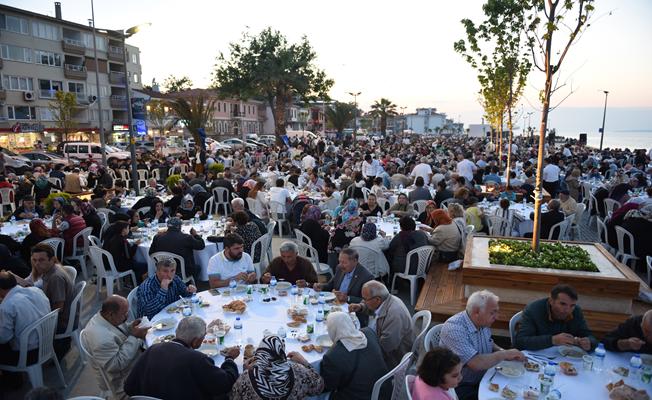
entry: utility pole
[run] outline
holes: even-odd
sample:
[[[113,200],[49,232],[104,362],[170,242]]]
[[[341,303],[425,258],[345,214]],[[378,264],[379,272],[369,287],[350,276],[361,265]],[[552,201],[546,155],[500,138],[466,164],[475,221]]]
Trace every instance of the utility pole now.
[[[603,147],[604,132],[605,126],[606,113],[607,105],[607,100],[609,92],[610,91],[602,90],[605,95],[605,99],[603,115],[602,127],[600,131],[601,132],[601,136],[599,150],[602,151]]]
[[[362,93],[360,92],[349,92],[348,94],[354,97],[354,108],[355,106],[354,115],[354,124],[353,139],[354,145],[357,141],[357,120],[358,116],[357,101],[357,97]]]
[[[93,0],[91,0],[91,5],[92,19],[88,21],[92,23],[93,44],[95,67],[96,88],[97,94],[97,98],[96,100],[98,108],[99,128],[99,133],[101,148],[102,165],[107,166],[106,151],[105,147],[106,143],[103,120],[103,115],[101,103],[101,93],[99,79],[99,65],[97,53],[97,46],[96,31],[94,15],[94,4]]]

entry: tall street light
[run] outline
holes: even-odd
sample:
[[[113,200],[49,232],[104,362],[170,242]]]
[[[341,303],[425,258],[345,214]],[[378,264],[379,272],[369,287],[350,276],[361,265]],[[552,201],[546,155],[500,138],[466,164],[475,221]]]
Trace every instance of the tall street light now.
[[[607,104],[607,100],[609,92],[610,91],[602,90],[605,95],[605,101],[603,115],[602,127],[600,131],[601,132],[601,136],[599,150],[602,151],[603,145],[604,133],[606,114]]]
[[[354,115],[354,123],[353,140],[355,144],[357,140],[357,117],[358,113],[357,106],[357,97],[362,93],[360,92],[349,92],[348,94],[354,97],[354,108],[355,106]]]
[[[102,164],[107,167],[106,151],[105,147],[106,143],[102,108],[101,103],[101,93],[99,81],[99,65],[97,53],[97,44],[95,23],[94,14],[94,4],[93,0],[91,0],[91,5],[92,19],[88,21],[92,23],[93,41],[93,47],[95,63],[95,74],[96,86],[97,98],[96,100],[98,108],[99,127],[100,137]]]

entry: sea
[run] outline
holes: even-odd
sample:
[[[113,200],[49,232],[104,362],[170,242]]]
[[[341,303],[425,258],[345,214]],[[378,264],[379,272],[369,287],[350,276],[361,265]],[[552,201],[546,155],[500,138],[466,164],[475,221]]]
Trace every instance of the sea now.
[[[606,130],[604,135],[603,148],[617,148],[644,149],[648,150],[652,148],[652,129],[648,130],[614,130],[612,131]],[[557,135],[569,138],[579,139],[579,133],[587,133],[587,145],[595,148],[599,148],[600,142],[600,132],[576,131],[563,131],[557,130]]]

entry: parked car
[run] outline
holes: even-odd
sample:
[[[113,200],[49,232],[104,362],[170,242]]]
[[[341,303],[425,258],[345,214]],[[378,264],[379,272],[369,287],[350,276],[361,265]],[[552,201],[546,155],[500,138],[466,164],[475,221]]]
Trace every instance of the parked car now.
[[[56,165],[60,164],[65,165],[71,165],[69,164],[78,165],[80,160],[74,159],[68,159],[64,158],[59,155],[53,153],[42,151],[33,151],[20,154],[30,160],[34,166],[40,166],[47,165],[51,164]]]
[[[267,145],[259,141],[252,139],[249,138],[245,141],[248,143],[254,145],[259,148],[263,148],[267,147]]]
[[[99,143],[79,142],[71,142],[63,144],[63,155],[69,158],[74,158],[82,160],[87,160],[91,158],[97,162],[102,160],[102,149]],[[130,152],[126,151],[122,151],[109,145],[105,145],[104,151],[106,155],[107,162],[111,162],[113,160],[124,160],[130,158]]]
[[[4,154],[5,166],[5,172],[13,172],[19,175],[23,174],[27,170],[32,168],[32,164],[29,159],[21,155],[17,154],[10,150],[4,147],[0,147],[0,153]]]
[[[262,135],[256,140],[268,146],[271,146],[275,144],[276,142],[276,137],[273,135]]]
[[[222,141],[222,143],[230,146],[235,149],[241,149],[246,148],[246,150],[254,150],[258,147],[257,146],[249,143],[243,144],[243,140],[236,138],[229,138],[231,139],[226,139]]]
[[[311,131],[303,130],[289,130],[286,132],[286,136],[290,139],[297,137],[301,139],[305,137],[306,137],[311,140],[318,138],[318,136],[312,132]]]

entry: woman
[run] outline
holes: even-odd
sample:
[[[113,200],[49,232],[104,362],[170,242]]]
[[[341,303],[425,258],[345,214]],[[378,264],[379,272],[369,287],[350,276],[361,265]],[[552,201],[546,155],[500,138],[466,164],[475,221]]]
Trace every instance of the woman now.
[[[262,219],[268,219],[268,202],[266,198],[265,193],[263,190],[265,182],[259,180],[247,194],[247,198],[253,199],[255,204],[254,209],[250,211],[257,215]]]
[[[431,216],[433,212],[437,209],[437,204],[433,201],[431,200],[426,203],[426,207],[424,211],[418,216],[418,220],[419,222],[432,228],[434,228],[433,223],[432,217]]]
[[[82,216],[85,222],[87,227],[92,227],[93,229],[91,234],[94,236],[99,238],[102,227],[102,221],[98,215],[94,207],[89,203],[78,198],[73,198],[71,202],[77,214]]]
[[[66,202],[65,198],[61,197],[57,197],[52,200],[52,217],[54,218],[61,217],[62,213],[62,208],[66,203]]]
[[[580,199],[581,183],[579,179],[581,175],[581,172],[579,168],[574,168],[569,176],[566,177],[565,180],[570,196],[577,201],[581,200]]]
[[[197,205],[197,208],[203,211],[206,202],[211,196],[206,190],[205,188],[198,184],[194,184],[190,190],[190,194],[193,196],[194,204]]]
[[[362,228],[360,236],[353,238],[350,243],[350,246],[361,247],[371,249],[376,256],[372,265],[365,264],[364,266],[376,277],[383,276],[389,273],[389,264],[383,252],[385,250],[389,247],[389,241],[386,237],[385,232],[381,231],[378,235],[376,225],[372,223],[367,223],[362,226]]]
[[[493,215],[506,219],[507,223],[502,225],[499,229],[499,235],[504,236],[512,236],[512,231],[511,227],[513,226],[514,211],[510,209],[511,202],[507,199],[501,199],[499,203],[499,208],[495,209]]]
[[[26,236],[21,244],[20,252],[23,260],[29,264],[31,264],[31,248],[42,241],[46,239],[50,238],[54,236],[52,232],[45,224],[42,219],[35,219],[29,222],[30,233]]]
[[[430,236],[429,243],[434,246],[439,255],[439,259],[442,261],[449,262],[456,260],[458,256],[458,252],[461,246],[462,233],[457,225],[452,220],[446,211],[440,209],[435,211],[433,216],[435,227]]]
[[[321,215],[321,209],[314,205],[307,204],[303,208],[299,230],[305,234],[311,239],[312,245],[318,252],[319,260],[322,263],[328,263],[328,246],[330,238],[329,232],[324,229],[320,223]]]
[[[469,202],[469,206],[466,211],[466,225],[470,225],[474,226],[474,232],[484,232],[485,228],[484,222],[485,216],[483,211],[478,206],[478,199],[475,197],[470,197],[468,201]]]
[[[383,184],[383,178],[381,177],[378,177],[374,178],[374,183],[371,189],[371,193],[378,197],[384,197],[384,193],[388,190]]]
[[[331,244],[334,250],[338,251],[348,245],[354,236],[355,237],[359,232],[362,220],[359,215],[358,204],[356,200],[351,198],[346,201],[343,206],[339,206],[335,211],[336,219],[336,227]]]
[[[171,188],[172,196],[168,201],[164,203],[165,208],[170,209],[170,213],[174,213],[178,208],[180,206],[183,199],[183,192],[179,186],[175,186]]]
[[[408,196],[404,193],[399,193],[397,203],[390,207],[385,213],[386,216],[392,215],[392,214],[398,217],[402,217],[407,216],[411,217],[414,213],[414,207],[409,203]]]
[[[507,185],[505,189],[505,191],[501,192],[499,198],[502,199],[506,199],[509,201],[516,201],[516,194],[511,186],[512,185]]]
[[[362,216],[366,218],[367,217],[382,217],[383,212],[382,208],[378,205],[377,200],[377,196],[372,193],[367,196],[367,202],[360,207]]]
[[[250,221],[248,215],[245,211],[238,211],[231,214],[231,218],[235,224],[235,228],[234,232],[242,237],[244,241],[244,251],[252,256],[252,259],[258,259],[256,254],[256,258],[251,252],[253,243],[262,236],[258,227],[255,223]]]
[[[248,179],[243,182],[238,189],[238,196],[244,199],[248,198],[249,191],[253,189],[256,185],[256,181],[252,179]],[[248,208],[248,205],[246,201],[245,203],[245,207]],[[253,210],[249,210],[252,211],[253,213]]]
[[[202,213],[195,205],[193,197],[189,194],[185,196],[184,195],[181,205],[177,208],[176,212],[176,216],[184,220],[189,220],[193,218],[198,214],[200,214],[200,218],[202,217]],[[202,219],[206,219],[205,215]]]
[[[143,217],[151,222],[165,223],[169,216],[167,212],[165,211],[163,201],[159,200],[154,202],[153,206],[147,214]]]
[[[262,339],[254,355],[245,366],[245,370],[232,387],[231,399],[264,400],[274,400],[278,399],[291,400],[298,400],[321,393],[325,382],[303,356],[295,352],[291,352],[286,356],[284,342],[275,334]]]
[[[391,241],[387,252],[388,258],[391,258],[390,263],[391,272],[404,272],[406,265],[406,257],[408,252],[419,247],[428,245],[428,238],[425,232],[420,230],[416,232],[416,223],[412,218],[406,216],[399,220],[400,230],[399,234],[395,236]],[[413,270],[410,271],[411,275],[416,272],[416,264],[413,262]]]
[[[146,273],[146,267],[136,263],[134,257],[140,241],[138,240],[131,244],[126,240],[129,234],[129,223],[125,221],[117,221],[112,223],[106,231],[104,236],[103,249],[111,253],[117,270],[123,272],[132,269],[137,277],[138,284],[142,281],[143,273]]]
[[[350,316],[343,312],[334,312],[329,314],[326,322],[328,334],[333,344],[321,361],[320,372],[325,384],[325,391],[331,392],[330,399],[339,400],[365,400],[370,398],[375,382],[387,372],[387,367],[375,332],[368,327],[357,330]]]
[[[22,278],[26,278],[30,273],[31,269],[22,257],[13,255],[7,246],[3,244],[0,244],[0,257],[2,269],[9,271]]]
[[[34,195],[36,203],[39,204],[46,198],[48,197],[50,193],[52,188],[56,188],[52,184],[47,178],[44,174],[41,174],[36,180],[34,184]]]
[[[464,235],[466,228],[466,218],[464,209],[461,205],[453,203],[449,206],[447,212],[450,217]]]

